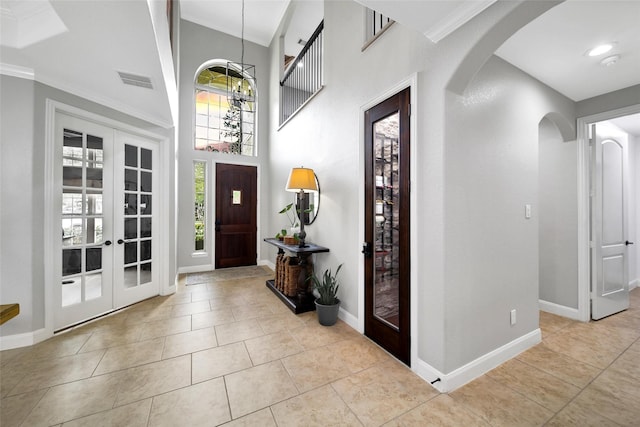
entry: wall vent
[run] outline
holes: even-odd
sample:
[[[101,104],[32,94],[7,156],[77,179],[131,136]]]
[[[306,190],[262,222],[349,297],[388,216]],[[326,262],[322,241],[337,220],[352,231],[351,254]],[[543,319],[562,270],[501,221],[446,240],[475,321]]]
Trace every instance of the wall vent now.
[[[118,71],[119,76],[124,84],[153,89],[153,86],[149,77],[141,76],[129,73]]]

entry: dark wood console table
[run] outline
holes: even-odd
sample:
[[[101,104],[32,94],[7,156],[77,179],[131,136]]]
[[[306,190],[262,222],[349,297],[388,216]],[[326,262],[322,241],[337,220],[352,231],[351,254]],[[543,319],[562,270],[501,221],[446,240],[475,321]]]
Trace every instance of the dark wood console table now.
[[[296,255],[300,261],[301,270],[298,279],[297,290],[297,295],[293,297],[288,297],[275,287],[274,280],[266,280],[266,286],[273,291],[286,306],[296,314],[315,310],[314,297],[307,291],[308,287],[306,271],[306,267],[308,264],[308,257],[315,253],[329,252],[328,248],[320,246],[307,242],[304,247],[299,247],[297,244],[293,245],[287,245],[275,238],[265,238],[264,241],[278,248],[278,254],[282,254],[286,251]]]

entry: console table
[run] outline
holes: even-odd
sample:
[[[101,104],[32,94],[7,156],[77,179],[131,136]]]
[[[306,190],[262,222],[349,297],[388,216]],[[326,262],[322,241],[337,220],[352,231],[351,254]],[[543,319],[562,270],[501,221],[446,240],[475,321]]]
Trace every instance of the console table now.
[[[288,245],[277,239],[273,238],[265,238],[264,241],[278,248],[278,254],[282,254],[286,251],[296,255],[299,259],[301,268],[298,280],[296,296],[288,297],[275,287],[274,280],[266,280],[266,286],[273,291],[286,306],[296,314],[315,310],[314,297],[307,291],[308,287],[307,281],[306,268],[309,256],[315,253],[329,252],[328,248],[320,246],[307,242],[304,247],[299,247],[298,244]]]

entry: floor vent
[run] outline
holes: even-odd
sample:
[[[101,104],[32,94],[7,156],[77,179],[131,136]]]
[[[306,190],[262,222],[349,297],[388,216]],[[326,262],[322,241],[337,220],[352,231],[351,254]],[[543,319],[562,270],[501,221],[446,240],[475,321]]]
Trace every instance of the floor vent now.
[[[149,77],[141,76],[123,72],[118,72],[121,79],[124,84],[153,89],[153,86]]]

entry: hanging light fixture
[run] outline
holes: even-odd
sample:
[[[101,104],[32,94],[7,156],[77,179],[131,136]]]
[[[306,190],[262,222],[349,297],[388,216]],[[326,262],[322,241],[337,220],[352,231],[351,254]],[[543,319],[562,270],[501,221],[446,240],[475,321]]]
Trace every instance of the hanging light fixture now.
[[[242,0],[241,25],[241,50],[240,63],[232,62],[228,62],[226,75],[227,81],[227,97],[231,105],[239,109],[243,110],[246,104],[254,100],[254,95],[252,91],[252,83],[255,82],[255,65],[244,64],[244,46],[245,42],[244,37],[245,15],[245,0]]]

